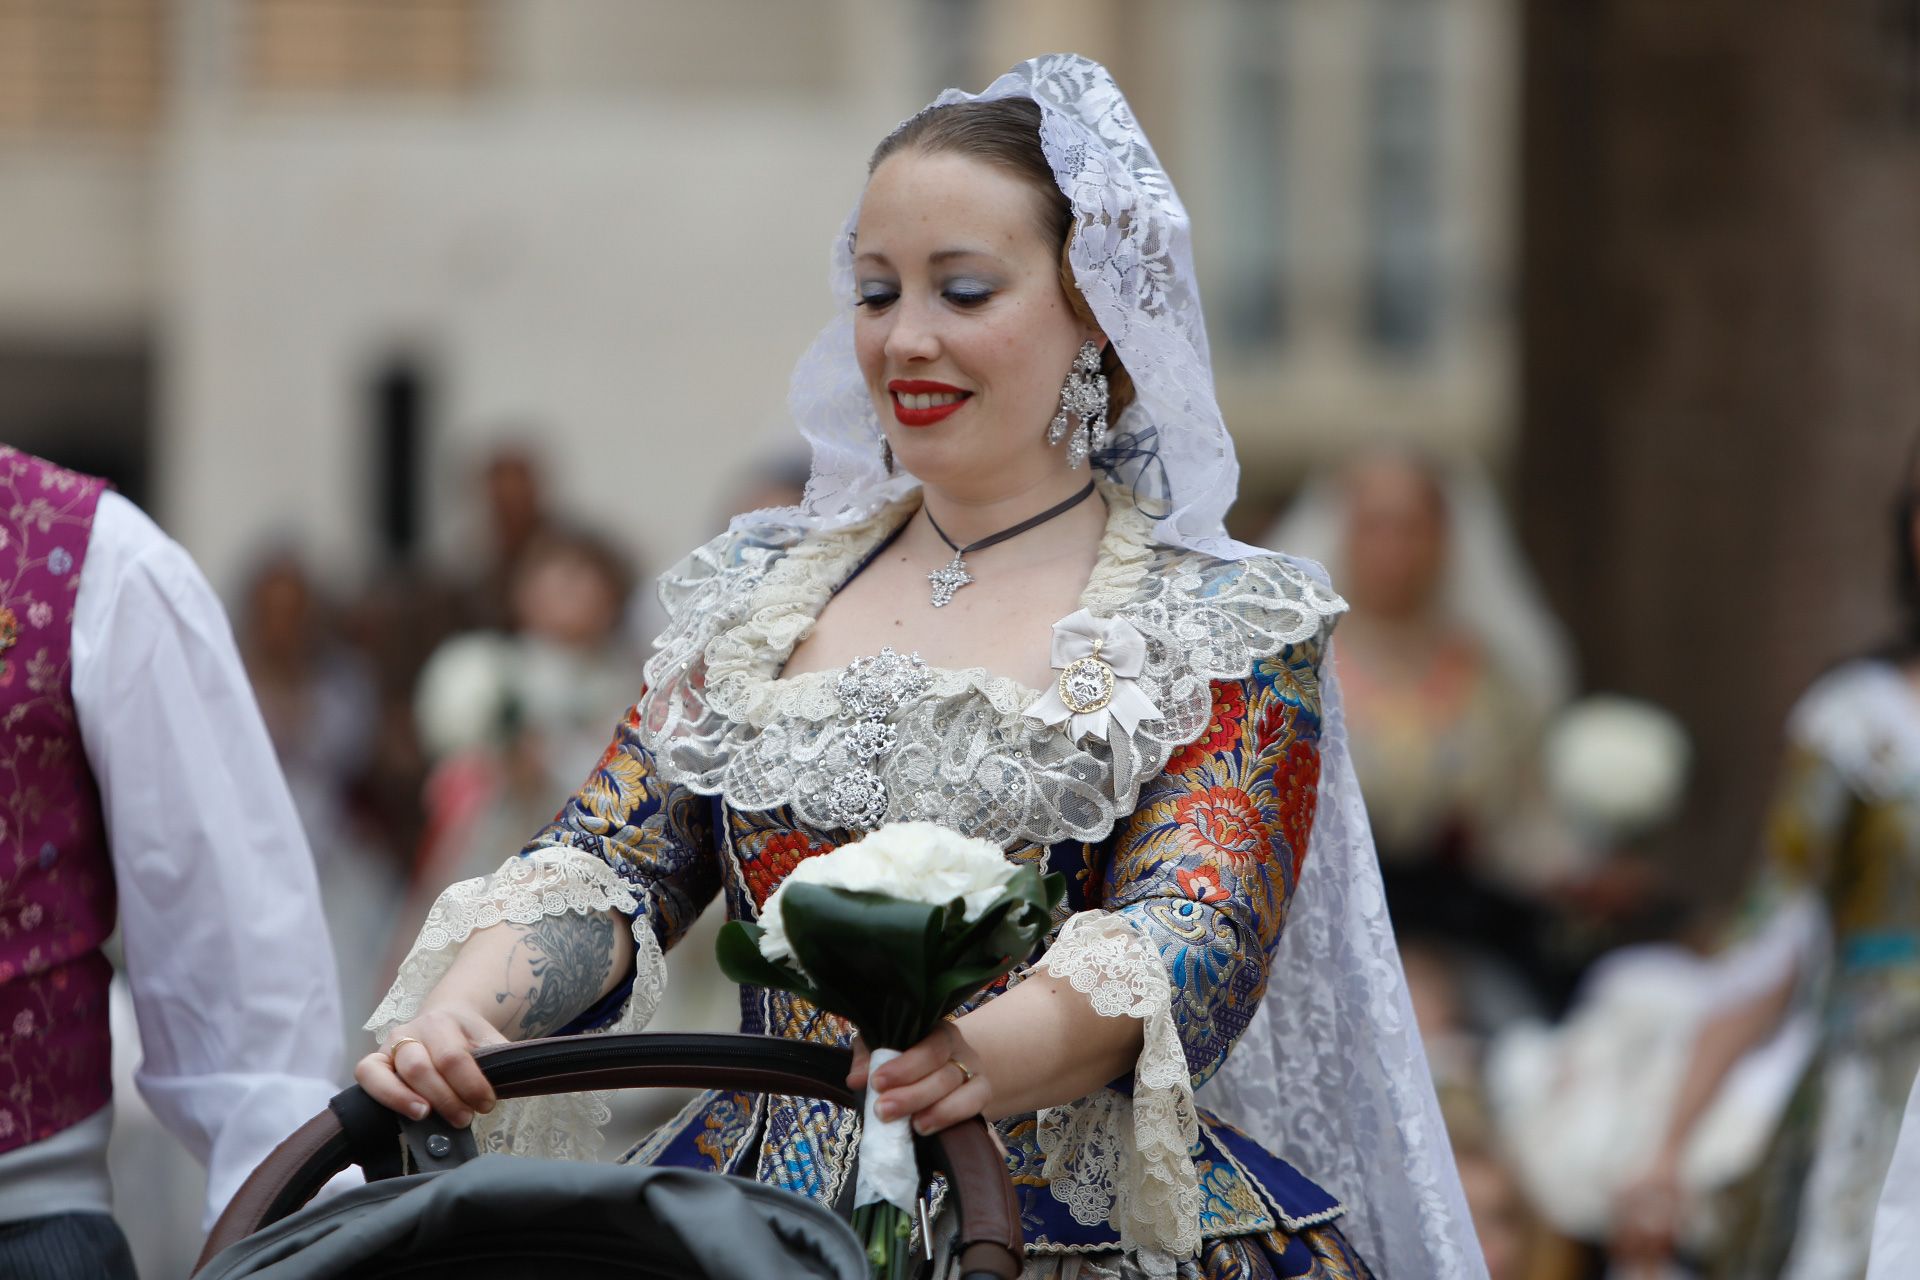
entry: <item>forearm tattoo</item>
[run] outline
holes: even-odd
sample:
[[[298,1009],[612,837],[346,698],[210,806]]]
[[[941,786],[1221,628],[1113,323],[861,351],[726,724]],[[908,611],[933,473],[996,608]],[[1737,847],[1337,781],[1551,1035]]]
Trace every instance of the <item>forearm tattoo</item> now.
[[[614,964],[615,922],[605,914],[582,916],[569,912],[516,928],[520,935],[506,957],[501,989],[496,991],[496,1004],[517,1003],[519,1007],[503,1030],[512,1038],[536,1037],[557,1030],[587,1010],[601,993]]]

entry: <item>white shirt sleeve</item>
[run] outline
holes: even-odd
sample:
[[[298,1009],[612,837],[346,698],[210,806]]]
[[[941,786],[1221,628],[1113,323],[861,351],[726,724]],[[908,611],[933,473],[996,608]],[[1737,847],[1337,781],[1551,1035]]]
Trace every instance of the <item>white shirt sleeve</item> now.
[[[109,492],[99,501],[75,602],[71,684],[80,733],[99,790],[118,888],[120,925],[144,1054],[135,1082],[155,1114],[208,1168],[206,1225],[210,1225],[247,1175],[287,1134],[324,1108],[337,1086],[343,1050],[336,974],[310,851],[219,600],[188,555],[130,502]]]

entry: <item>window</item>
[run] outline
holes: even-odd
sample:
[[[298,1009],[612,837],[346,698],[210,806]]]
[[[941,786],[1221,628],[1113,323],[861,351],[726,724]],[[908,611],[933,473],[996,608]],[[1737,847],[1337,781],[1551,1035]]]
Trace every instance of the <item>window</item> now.
[[[160,0],[0,0],[0,138],[75,134],[136,135],[151,132],[158,120],[161,100],[163,28]]]
[[[301,95],[374,91],[461,94],[479,87],[485,62],[481,0],[248,0],[242,11],[241,44],[244,84],[257,92]]]
[[[1437,40],[1431,0],[1375,0],[1367,83],[1367,146],[1365,331],[1369,342],[1384,353],[1399,357],[1419,356],[1434,345],[1439,308],[1436,252],[1440,98]]]

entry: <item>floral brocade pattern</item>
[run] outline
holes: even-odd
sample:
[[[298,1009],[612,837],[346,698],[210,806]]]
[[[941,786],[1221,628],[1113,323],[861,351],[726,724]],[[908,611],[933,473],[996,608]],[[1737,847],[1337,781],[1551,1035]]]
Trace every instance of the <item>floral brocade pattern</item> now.
[[[115,925],[116,891],[96,786],[83,750],[70,685],[74,610],[103,481],[67,471],[8,447],[0,447],[0,1153],[47,1138],[98,1111],[111,1097],[107,988],[111,967],[99,949]]]

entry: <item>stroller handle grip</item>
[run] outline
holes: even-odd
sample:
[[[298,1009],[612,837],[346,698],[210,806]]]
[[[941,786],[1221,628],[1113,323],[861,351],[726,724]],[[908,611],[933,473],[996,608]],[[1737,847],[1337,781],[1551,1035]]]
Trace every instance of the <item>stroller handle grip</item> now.
[[[861,1099],[846,1083],[850,1052],[833,1046],[738,1034],[638,1034],[547,1038],[481,1049],[474,1056],[499,1098],[507,1099],[577,1091],[651,1087],[727,1089],[817,1098],[854,1108]],[[335,1174],[366,1157],[370,1139],[397,1150],[401,1117],[375,1104],[355,1085],[288,1137],[247,1179],[218,1219],[195,1267],[196,1273],[227,1246],[299,1210]],[[946,1174],[957,1201],[959,1229],[953,1252],[967,1280],[1015,1280],[1025,1255],[1018,1206],[1003,1154],[986,1123],[978,1117],[917,1141],[923,1163]]]

